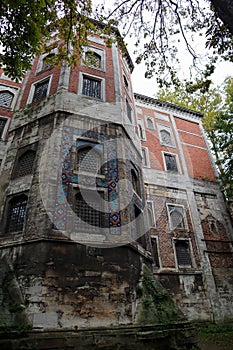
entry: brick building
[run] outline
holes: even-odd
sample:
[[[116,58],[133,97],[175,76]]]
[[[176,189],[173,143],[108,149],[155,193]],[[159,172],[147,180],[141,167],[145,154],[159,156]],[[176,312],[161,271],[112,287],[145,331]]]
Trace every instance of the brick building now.
[[[31,70],[27,73],[20,86],[6,79],[2,73],[0,97],[1,120],[15,116],[10,126],[8,150],[1,153],[5,158],[1,173],[0,207],[1,211],[1,288],[7,290],[8,296],[2,301],[1,314],[10,325],[19,322],[31,323],[34,329],[67,329],[138,324],[142,316],[143,295],[141,289],[143,271],[146,266],[167,290],[189,320],[221,320],[232,317],[232,229],[202,126],[202,114],[178,106],[134,93],[130,77],[134,66],[128,53],[122,54],[116,46],[107,47],[103,39],[90,35],[88,44],[78,66],[72,70],[63,62],[60,68],[53,66],[46,61],[48,53],[35,58]],[[20,312],[12,312],[12,304],[20,306]]]

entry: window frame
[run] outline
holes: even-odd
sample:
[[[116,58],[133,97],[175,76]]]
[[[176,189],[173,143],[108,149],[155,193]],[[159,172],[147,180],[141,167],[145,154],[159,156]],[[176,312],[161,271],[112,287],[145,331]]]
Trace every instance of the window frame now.
[[[102,155],[100,150],[96,149],[96,147],[91,145],[91,143],[86,143],[88,144],[81,145],[77,148],[76,149],[75,166],[75,171],[81,173],[86,173],[91,176],[92,175],[96,176],[97,175],[101,174],[100,172],[102,160]],[[86,149],[90,149],[97,154],[98,154],[99,158],[99,166],[96,172],[88,171],[83,171],[81,166],[81,170],[79,164],[78,153],[83,150],[85,150]]]
[[[142,132],[142,134],[141,136],[138,130],[138,135],[141,141],[145,141],[147,140],[146,135],[146,131],[144,125],[144,120],[140,118],[137,119],[137,123],[138,127],[140,125]],[[142,139],[141,137],[142,136]]]
[[[88,68],[90,68],[96,70],[105,72],[106,70],[106,53],[104,49],[101,49],[91,45],[89,45],[85,47],[84,48],[81,63],[82,66],[86,66],[85,60],[86,61],[85,57],[87,52],[91,52],[95,53],[100,56],[101,60],[101,64],[100,67],[95,66],[90,64],[90,66],[88,63]]]
[[[10,107],[8,107],[0,106],[0,110],[2,107],[2,109],[13,110],[15,107],[18,95],[19,89],[18,87],[15,87],[1,83],[0,86],[0,93],[5,91],[9,91],[9,94],[10,92],[13,96],[13,99],[12,99]]]
[[[27,176],[32,176],[34,173],[35,166],[37,154],[37,150],[38,144],[37,142],[30,144],[24,147],[19,148],[16,155],[14,164],[11,176],[11,180],[14,180],[21,179],[23,176],[19,177],[16,177],[18,163],[20,158],[28,151],[32,151],[35,152],[35,156],[32,168],[32,173],[24,176]]]
[[[133,112],[132,103],[127,96],[125,99],[126,113],[126,117],[128,122],[129,120],[130,124],[132,124],[134,123]],[[130,116],[129,114],[130,111]]]
[[[11,97],[9,105],[5,106],[6,105],[1,105],[0,103],[0,108],[12,109],[10,108],[12,108],[12,104],[14,99],[14,93],[9,90],[10,89],[4,89],[6,90],[1,90],[0,93],[0,95],[6,93],[8,93]]]
[[[156,235],[152,235],[150,236],[151,240],[152,254],[152,259],[153,257],[154,264],[153,266],[158,269],[159,269],[163,266],[162,265],[160,254],[159,237]],[[152,242],[152,240],[156,242],[157,256],[157,265],[154,256],[155,255],[154,252]]]
[[[10,196],[6,199],[4,221],[4,233],[7,234],[15,234],[20,233],[24,231],[25,224],[27,217],[27,212],[28,198],[28,194],[24,192],[20,193],[17,193]],[[9,218],[12,214],[12,210],[13,208],[12,203],[14,200],[15,198],[15,201],[17,204],[16,199],[18,198],[25,198],[26,202],[26,204],[24,210],[23,222],[22,224],[18,230],[10,230],[10,226],[11,222],[10,222]]]
[[[168,217],[169,227],[171,230],[187,230],[188,226],[187,222],[186,211],[184,205],[180,204],[172,203],[166,203],[167,213]],[[183,212],[183,227],[181,228],[176,226],[174,227],[171,216],[171,213],[169,209],[169,206],[177,207],[178,208],[182,208]]]
[[[80,71],[79,75],[78,95],[79,95],[83,97],[93,99],[99,101],[104,101],[106,100],[105,87],[105,79],[101,77],[92,74],[81,72]],[[95,80],[100,82],[100,98],[97,98],[83,94],[83,85],[84,77],[90,78],[91,80]]]
[[[32,84],[30,90],[27,102],[27,104],[36,104],[40,103],[46,99],[49,96],[50,92],[52,79],[53,75],[50,75],[38,80]],[[36,85],[40,84],[48,80],[48,86],[46,94],[46,96],[42,99],[35,102],[33,100],[36,88]]]
[[[91,192],[95,193],[98,192],[98,194],[102,197],[103,201],[96,201],[95,203],[101,204],[100,205],[98,209],[99,217],[100,218],[98,218],[100,226],[92,225],[88,222],[87,221],[87,226],[85,229],[85,225],[86,221],[81,218],[82,222],[80,223],[82,224],[81,229],[77,234],[86,233],[93,235],[100,234],[103,228],[107,228],[105,226],[106,221],[105,216],[106,215],[103,206],[105,203],[104,197],[105,199],[106,194],[105,190],[101,188],[95,189],[87,187],[82,187],[80,192],[80,190],[80,189],[75,192],[74,195],[73,206],[75,215],[76,217],[76,215],[77,198],[80,194],[82,198],[82,194],[81,192]],[[74,218],[74,228],[76,231],[76,223]],[[87,210],[88,214],[91,214],[90,209]],[[81,201],[79,202],[81,202],[85,201],[83,197]],[[89,226],[94,226],[92,230],[92,227]]]
[[[152,222],[151,224],[153,225],[149,225],[150,221],[149,218],[149,214],[146,216],[148,216],[148,225],[150,230],[150,228],[154,228],[156,227],[156,223],[155,214],[153,202],[152,200],[147,200],[146,203],[146,207],[148,212],[148,214],[150,210],[151,212],[152,218]]]
[[[24,151],[21,155],[17,157],[17,161],[15,165],[14,170],[13,179],[18,179],[26,176],[30,176],[33,175],[34,166],[36,155],[36,151],[28,148],[28,149]],[[20,162],[25,155],[30,152],[34,156],[33,159],[31,166],[31,172],[23,175],[19,175],[20,170],[20,166],[22,166],[22,164],[20,164]]]
[[[174,253],[176,268],[177,270],[182,269],[188,269],[195,268],[195,263],[193,251],[192,245],[191,238],[173,238],[172,241]],[[188,251],[190,260],[190,264],[184,265],[179,264],[178,259],[176,245],[179,242],[185,242],[188,248]]]
[[[170,152],[162,151],[164,166],[164,168],[167,173],[174,174],[181,174],[181,170],[179,160],[178,154],[172,153]],[[172,171],[167,169],[167,165],[165,155],[173,156],[174,157],[176,161],[177,171]]]
[[[152,117],[148,116],[146,118],[146,123],[147,129],[151,130],[155,130],[155,126],[154,119]],[[151,128],[148,124],[148,120],[149,121],[152,123],[152,127]]]
[[[51,68],[43,69],[43,62],[46,57],[50,55],[56,55],[58,53],[58,49],[56,48],[55,48],[50,51],[51,52],[46,52],[41,55],[40,55],[37,65],[35,73],[35,75],[39,74],[46,71],[47,70],[48,70]],[[52,64],[51,69],[53,66]]]
[[[141,146],[143,147],[141,147],[142,153],[142,166],[148,168],[150,168],[150,163],[149,152],[148,147]],[[145,151],[145,157],[143,157],[143,151]],[[145,159],[145,164],[143,164],[143,159]]]
[[[164,125],[157,123],[158,132],[159,136],[160,144],[164,146],[175,148],[176,148],[175,143],[174,136],[172,130],[170,126]],[[161,135],[161,131],[163,131],[163,130],[169,133],[170,135],[171,143],[167,143],[163,141]]]
[[[7,132],[9,127],[10,122],[10,118],[8,117],[7,117],[0,115],[0,120],[4,120],[6,121],[1,133],[0,134],[0,140],[3,140],[4,141],[6,137]]]

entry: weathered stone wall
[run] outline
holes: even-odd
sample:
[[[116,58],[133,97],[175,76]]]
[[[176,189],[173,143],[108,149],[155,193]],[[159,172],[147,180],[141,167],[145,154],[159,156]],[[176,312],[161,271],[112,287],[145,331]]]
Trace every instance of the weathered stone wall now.
[[[131,248],[127,247],[107,249],[92,248],[69,242],[56,241],[50,240],[20,245],[13,248],[6,248],[1,250],[1,257],[7,256],[22,296],[20,304],[26,312],[28,321],[34,328],[52,329],[61,328],[81,328],[96,327],[134,323],[135,319],[137,300],[137,287],[139,283],[143,259]],[[8,305],[15,305],[19,302],[12,297],[5,295],[2,302],[6,309],[11,309]],[[3,289],[6,282],[4,278],[1,282]],[[12,314],[17,314],[18,310],[12,310]],[[4,324],[4,317],[0,322]]]

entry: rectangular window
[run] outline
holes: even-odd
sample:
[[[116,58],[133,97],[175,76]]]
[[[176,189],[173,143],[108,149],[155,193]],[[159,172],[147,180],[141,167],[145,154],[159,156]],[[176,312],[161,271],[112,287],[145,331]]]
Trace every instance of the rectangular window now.
[[[182,266],[191,267],[192,264],[191,261],[190,251],[189,242],[188,240],[176,240],[175,243],[175,249],[178,266]]]
[[[177,164],[176,155],[165,153],[164,152],[164,157],[166,169],[166,171],[176,173],[178,173],[178,168]]]
[[[102,200],[101,200],[104,196],[103,192],[100,191],[86,190],[83,189],[81,193],[77,193],[75,200],[75,211],[76,215],[75,222],[75,230],[78,232],[84,232],[99,233],[101,227],[104,227],[104,215],[102,205]]]
[[[49,79],[47,79],[45,80],[40,82],[35,85],[35,88],[33,97],[32,102],[37,102],[43,100],[47,95],[49,83]]]
[[[82,94],[87,96],[99,99],[101,98],[101,81],[97,79],[91,77],[83,76],[83,81]]]
[[[152,251],[154,263],[156,267],[159,267],[160,266],[159,261],[158,247],[158,243],[156,238],[154,237],[151,238]]]
[[[4,130],[7,120],[3,118],[0,118],[0,138],[2,138]]]

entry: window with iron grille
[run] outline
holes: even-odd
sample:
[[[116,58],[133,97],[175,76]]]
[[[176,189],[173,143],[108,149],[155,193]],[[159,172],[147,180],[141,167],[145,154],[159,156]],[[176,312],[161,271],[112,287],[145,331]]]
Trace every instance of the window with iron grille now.
[[[178,173],[178,169],[177,165],[176,156],[171,154],[164,154],[164,156],[166,168],[167,171],[170,172]]]
[[[166,145],[170,145],[172,144],[171,135],[167,130],[162,129],[161,131],[160,129],[160,132],[161,142]]]
[[[168,205],[168,209],[170,217],[171,228],[174,229],[183,229],[185,228],[184,213],[184,208],[181,206]]]
[[[36,84],[35,87],[34,93],[33,97],[32,102],[37,102],[43,100],[47,95],[49,83],[49,79],[47,79],[43,81]]]
[[[6,123],[7,120],[2,118],[0,118],[0,139],[2,137]]]
[[[103,225],[103,218],[104,216],[102,210],[102,203],[101,198],[103,197],[103,193],[98,191],[90,190],[83,190],[77,194],[75,200],[75,211],[76,215],[75,222],[75,230],[78,232],[86,231],[95,233],[96,231],[99,232],[99,230]]]
[[[35,151],[29,150],[28,150],[20,157],[19,158],[17,163],[15,172],[14,177],[20,177],[28,175],[32,173],[34,160],[35,158]]]
[[[93,173],[95,174],[99,171],[101,162],[101,156],[99,152],[94,149],[90,146],[86,146],[88,147],[83,147],[77,150],[77,170],[82,171]]]
[[[97,79],[88,76],[84,76],[83,79],[83,83],[82,94],[87,96],[100,99],[101,97],[101,81]]]
[[[97,68],[101,68],[102,64],[101,56],[97,53],[92,51],[87,51],[85,55],[85,59],[89,65],[89,66]]]
[[[0,94],[0,106],[5,107],[10,107],[13,100],[14,95],[12,95],[14,94],[8,91],[1,91]]]
[[[12,198],[10,201],[8,207],[7,217],[6,232],[9,233],[20,231],[22,231],[24,222],[25,221],[26,211],[27,201],[27,197],[26,195],[23,195]]]
[[[177,262],[179,266],[191,266],[191,258],[190,253],[189,242],[186,240],[177,240],[175,243],[175,247]]]

